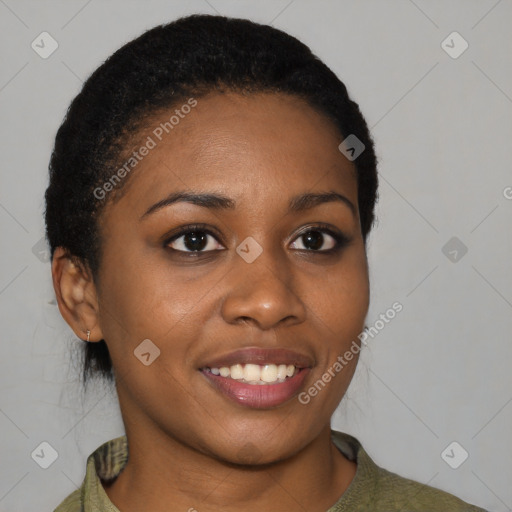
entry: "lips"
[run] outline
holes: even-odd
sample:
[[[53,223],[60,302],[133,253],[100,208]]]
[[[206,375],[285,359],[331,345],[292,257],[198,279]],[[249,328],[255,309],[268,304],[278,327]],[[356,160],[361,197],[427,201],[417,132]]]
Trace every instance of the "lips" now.
[[[258,409],[272,408],[286,403],[297,395],[314,362],[310,357],[296,352],[284,349],[271,349],[250,348],[239,350],[210,360],[199,369],[210,384],[225,397],[243,406]],[[228,371],[219,372],[219,369],[226,370],[233,367],[248,368],[254,367],[257,365],[263,368],[287,367],[290,371],[286,374],[281,374],[279,379],[265,379],[264,372],[260,373],[264,380],[251,381],[244,380],[244,374],[230,375]]]

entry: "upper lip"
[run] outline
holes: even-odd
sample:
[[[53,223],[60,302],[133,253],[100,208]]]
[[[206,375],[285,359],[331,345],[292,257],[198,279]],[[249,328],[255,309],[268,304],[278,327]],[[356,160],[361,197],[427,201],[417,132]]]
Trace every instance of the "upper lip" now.
[[[214,368],[229,367],[236,364],[256,364],[260,365],[273,364],[280,364],[293,365],[298,368],[305,368],[312,367],[314,363],[313,359],[308,356],[297,352],[282,348],[263,348],[252,347],[248,348],[240,349],[227,354],[210,360],[200,368]]]

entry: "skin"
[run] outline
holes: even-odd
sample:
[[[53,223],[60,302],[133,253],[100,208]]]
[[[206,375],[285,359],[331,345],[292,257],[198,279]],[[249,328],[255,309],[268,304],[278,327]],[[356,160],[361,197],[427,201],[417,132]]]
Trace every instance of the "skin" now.
[[[357,465],[344,457],[330,441],[330,417],[348,388],[357,363],[357,355],[305,406],[296,397],[274,408],[258,410],[242,406],[216,391],[198,369],[210,359],[244,347],[287,348],[309,356],[315,363],[300,391],[308,390],[347,349],[363,329],[369,298],[367,259],[359,222],[355,168],[337,149],[342,137],[331,121],[298,98],[276,94],[215,93],[198,99],[198,105],[136,166],[118,201],[109,203],[101,217],[102,255],[99,273],[94,280],[85,266],[73,263],[61,247],[55,252],[52,271],[60,312],[81,339],[89,328],[91,343],[105,338],[112,358],[118,394],[130,449],[130,459],[121,475],[105,489],[110,499],[122,512],[178,510],[219,511],[303,510],[324,512],[340,498],[354,477]],[[151,206],[177,190],[223,193],[237,204],[233,210],[210,209],[184,202],[174,203],[140,219]],[[207,224],[219,237],[208,237],[208,252],[199,257],[171,250],[186,250],[183,237],[167,246],[165,242],[179,227],[199,222]],[[326,233],[320,250],[308,249],[302,230],[320,223],[326,223],[350,240],[337,254],[322,254],[322,250],[332,248],[334,240]],[[354,205],[354,212],[342,201],[325,202],[303,212],[288,212],[289,199],[304,193],[333,191],[343,195]],[[150,339],[162,353],[147,367],[132,353],[143,339]],[[250,235],[264,250],[250,265],[236,253],[236,247]],[[174,109],[154,117],[140,136],[141,144],[159,122],[169,118]]]

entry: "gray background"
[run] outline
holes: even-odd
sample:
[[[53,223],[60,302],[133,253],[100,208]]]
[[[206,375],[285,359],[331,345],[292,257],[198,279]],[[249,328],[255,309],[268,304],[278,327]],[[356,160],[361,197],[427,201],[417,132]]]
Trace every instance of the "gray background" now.
[[[1,167],[0,218],[2,245],[0,273],[1,342],[0,349],[0,512],[50,511],[83,481],[86,457],[102,442],[124,433],[114,393],[98,384],[83,397],[78,382],[79,363],[72,358],[78,343],[58,313],[43,245],[43,195],[47,180],[47,166],[55,133],[72,98],[77,94],[84,79],[115,49],[150,27],[193,12],[220,13],[270,23],[302,39],[340,76],[361,106],[374,135],[380,160],[379,221],[369,243],[372,293],[369,326],[397,300],[404,308],[365,348],[354,382],[333,419],[333,426],[358,437],[379,466],[450,492],[492,511],[512,510],[512,380],[511,364],[512,252],[512,175],[510,171],[512,127],[511,1],[409,1],[202,0],[192,1],[0,1],[1,66],[0,91],[2,158]],[[60,46],[48,59],[42,59],[30,46],[42,31],[48,31]],[[59,453],[49,469],[42,469],[30,455],[45,440]],[[452,469],[440,454],[455,440],[470,456],[456,469]],[[470,46],[457,59],[449,55],[440,44],[456,30]],[[461,50],[462,40],[447,39],[452,54]],[[459,448],[450,453],[452,463],[461,456]],[[442,249],[453,236],[457,245]]]

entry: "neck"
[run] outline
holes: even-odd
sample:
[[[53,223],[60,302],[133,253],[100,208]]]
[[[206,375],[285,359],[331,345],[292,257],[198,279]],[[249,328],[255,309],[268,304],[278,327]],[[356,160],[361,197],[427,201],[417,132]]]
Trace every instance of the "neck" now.
[[[257,466],[239,466],[201,453],[156,429],[151,432],[141,429],[139,424],[137,429],[126,426],[129,448],[129,459],[124,469],[114,482],[104,487],[111,501],[123,512],[150,510],[157,512],[169,512],[169,503],[173,506],[172,510],[211,512],[221,510],[227,512],[243,510],[249,512],[265,510],[295,511],[297,508],[317,512],[324,512],[334,504],[348,487],[355,474],[356,464],[346,459],[331,441],[330,425],[326,425],[312,442],[290,458],[273,463]]]

